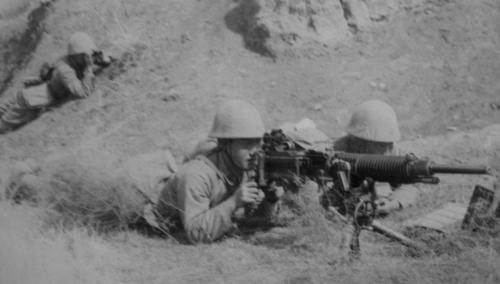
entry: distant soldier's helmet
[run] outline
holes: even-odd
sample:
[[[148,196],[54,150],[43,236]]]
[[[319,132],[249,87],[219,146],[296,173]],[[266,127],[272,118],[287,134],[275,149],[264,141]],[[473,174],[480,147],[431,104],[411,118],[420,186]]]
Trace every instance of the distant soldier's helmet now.
[[[216,113],[213,126],[208,137],[217,138],[241,139],[252,138],[262,138],[265,131],[264,124],[258,111],[254,105],[244,100],[231,100],[220,105]]]
[[[83,32],[76,32],[70,37],[68,45],[68,55],[71,55],[84,53],[90,55],[92,55],[93,51],[94,51],[98,50],[92,38],[87,34]]]
[[[359,105],[354,109],[349,123],[346,129],[347,133],[356,137],[370,141],[383,142],[389,143],[399,141],[400,139],[400,133],[396,115],[393,109],[385,102],[378,100],[370,100]]]

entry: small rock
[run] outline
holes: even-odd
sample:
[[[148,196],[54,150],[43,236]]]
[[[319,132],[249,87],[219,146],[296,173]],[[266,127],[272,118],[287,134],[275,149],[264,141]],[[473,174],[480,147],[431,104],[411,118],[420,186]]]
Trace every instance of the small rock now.
[[[380,84],[378,85],[380,89],[381,90],[385,91],[387,87],[385,83],[381,82],[382,83],[378,83]]]
[[[238,69],[239,74],[243,77],[247,77],[248,76],[248,72],[246,70],[242,69]]]
[[[500,103],[490,103],[490,108],[494,110],[500,110]]]
[[[191,38],[189,34],[188,33],[184,33],[182,34],[181,35],[181,43],[183,44],[188,42],[191,41]]]
[[[180,98],[180,94],[174,89],[173,89],[169,91],[169,93],[161,97],[161,100],[165,102],[169,102],[176,101]]]
[[[314,105],[313,106],[313,110],[318,111],[322,110],[322,105],[320,104],[316,104]]]
[[[453,126],[449,126],[448,128],[447,126],[447,131],[454,132],[458,130],[458,128]]]
[[[179,95],[175,94],[173,95],[169,95],[162,97],[162,101],[167,102],[177,101],[179,99]]]
[[[372,82],[371,80],[370,85],[372,88],[376,88],[377,87],[377,83],[373,81]]]

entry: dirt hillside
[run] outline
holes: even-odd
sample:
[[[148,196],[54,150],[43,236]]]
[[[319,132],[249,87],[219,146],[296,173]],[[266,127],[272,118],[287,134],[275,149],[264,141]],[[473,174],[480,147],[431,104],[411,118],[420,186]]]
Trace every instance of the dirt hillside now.
[[[30,55],[26,68],[16,71],[11,84],[3,96],[8,96],[18,87],[22,78],[36,73],[42,62],[56,59],[64,53],[67,37],[75,30],[84,30],[93,35],[100,46],[124,57],[123,67],[99,79],[100,92],[88,100],[71,102],[45,114],[36,121],[13,133],[0,138],[2,158],[42,157],[52,152],[91,141],[131,154],[159,147],[169,147],[178,155],[190,140],[204,136],[210,126],[210,119],[218,102],[228,97],[241,97],[253,100],[264,114],[267,127],[271,128],[285,121],[297,121],[303,117],[310,117],[330,136],[340,136],[350,108],[368,98],[380,98],[393,105],[400,119],[405,139],[444,133],[448,130],[468,130],[498,122],[500,55],[498,51],[500,32],[499,4],[494,0],[473,1],[360,1],[369,11],[369,22],[355,29],[342,16],[344,12],[340,5],[324,6],[327,1],[311,1],[315,6],[308,9],[297,7],[302,1],[277,1],[280,10],[272,9],[272,1],[145,1],[138,5],[131,1],[112,1],[105,3],[88,0],[76,3],[69,1],[52,2],[36,52]],[[234,29],[234,13],[251,2],[261,8],[254,18],[248,15],[236,18],[246,23],[250,18],[264,26],[260,21],[271,17],[289,22],[287,27],[274,21],[266,26],[278,35],[263,42],[271,47],[294,27],[298,43],[281,41],[283,51],[272,58],[255,52],[245,44],[247,35]],[[300,30],[297,26],[309,16],[300,13],[307,10],[320,22],[328,15],[335,15],[339,32],[329,37],[341,37],[336,44],[326,41],[316,44],[327,33],[320,29],[316,32]]]
[[[0,38],[4,44],[0,48],[0,101],[13,96],[25,77],[36,75],[43,62],[55,60],[64,54],[67,40],[74,31],[85,31],[94,37],[98,45],[119,59],[119,63],[102,73],[97,81],[98,91],[88,99],[72,101],[51,109],[36,120],[14,132],[0,136],[0,169],[30,157],[39,161],[82,148],[111,153],[119,160],[160,149],[170,149],[179,162],[185,149],[207,135],[217,104],[228,98],[243,98],[253,101],[261,112],[268,129],[307,117],[332,138],[341,136],[351,108],[367,99],[380,98],[393,106],[400,120],[403,138],[402,150],[433,158],[442,163],[487,164],[500,170],[500,2],[496,0],[186,0],[89,0],[71,1],[5,0],[0,5]],[[313,283],[337,282],[348,283],[437,283],[499,283],[498,243],[484,241],[475,250],[414,259],[395,244],[369,234],[363,236],[365,255],[362,262],[351,265],[341,256],[332,256],[332,251],[310,246],[306,238],[277,241],[289,245],[284,248],[249,243],[239,239],[225,241],[212,246],[193,247],[125,232],[103,237],[86,232],[54,232],[51,228],[41,241],[40,257],[49,257],[54,250],[72,274],[63,276],[64,280],[94,271],[102,283],[165,283],[166,279],[174,283],[220,283],[222,278],[228,283]],[[426,213],[446,202],[469,200],[473,184],[486,182],[482,177],[466,178],[448,178],[417,207],[384,221],[398,228],[405,219]],[[14,230],[3,236],[7,242],[25,240],[15,236],[28,235],[26,244],[30,244],[34,236],[6,219],[23,214],[1,201],[0,206],[6,225]],[[345,252],[345,236],[338,235],[343,241],[333,250]],[[315,237],[318,232],[303,231]],[[0,245],[9,254],[14,251]]]

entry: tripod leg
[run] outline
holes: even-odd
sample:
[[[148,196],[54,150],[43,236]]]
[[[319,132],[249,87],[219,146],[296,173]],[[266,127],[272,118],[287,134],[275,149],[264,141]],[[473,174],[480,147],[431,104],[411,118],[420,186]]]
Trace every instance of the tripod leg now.
[[[349,256],[351,260],[358,260],[360,257],[360,241],[359,239],[361,231],[361,227],[356,225],[354,225],[351,239],[350,244],[350,249]]]
[[[428,248],[422,243],[417,242],[407,237],[402,234],[391,229],[374,220],[371,225],[372,228],[374,232],[381,234],[406,246],[412,248],[416,249],[419,251],[423,252],[427,252]]]

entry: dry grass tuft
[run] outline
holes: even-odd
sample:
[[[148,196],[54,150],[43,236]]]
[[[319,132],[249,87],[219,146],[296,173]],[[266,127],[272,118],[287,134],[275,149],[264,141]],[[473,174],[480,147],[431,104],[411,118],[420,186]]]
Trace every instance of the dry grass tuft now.
[[[286,249],[295,255],[314,255],[314,258],[323,260],[329,263],[343,263],[348,261],[349,245],[350,234],[347,226],[340,222],[331,221],[325,217],[325,211],[319,204],[317,192],[311,189],[302,190],[297,193],[287,193],[283,199],[281,214],[288,221],[286,227],[274,228],[266,232],[259,232],[253,235],[250,239],[250,243],[261,246],[265,246],[274,249]]]
[[[106,277],[97,271],[97,255],[92,256],[92,262],[89,262],[85,255],[90,247],[96,244],[93,239],[76,231],[64,234],[59,233],[55,234],[47,232],[43,233],[39,230],[40,226],[39,209],[24,207],[13,207],[5,203],[0,203],[0,250],[0,283],[35,283],[39,284],[72,283],[110,283],[103,281]]]
[[[35,174],[30,173],[14,176],[10,184],[10,191],[16,194],[11,194],[11,198],[16,201],[27,200],[35,203],[48,209],[48,222],[58,224],[58,223],[89,226],[98,230],[107,230],[121,228],[135,222],[140,218],[146,198],[118,169],[118,158],[110,153],[96,152],[86,149],[58,156],[45,162],[41,171]]]
[[[146,199],[132,186],[128,186],[116,170],[116,158],[109,155],[91,155],[90,160],[86,154],[81,154],[71,155],[50,166],[48,170],[51,181],[51,185],[47,201],[65,218],[69,218],[83,224],[102,229],[111,229],[125,226],[136,221],[141,215]]]

